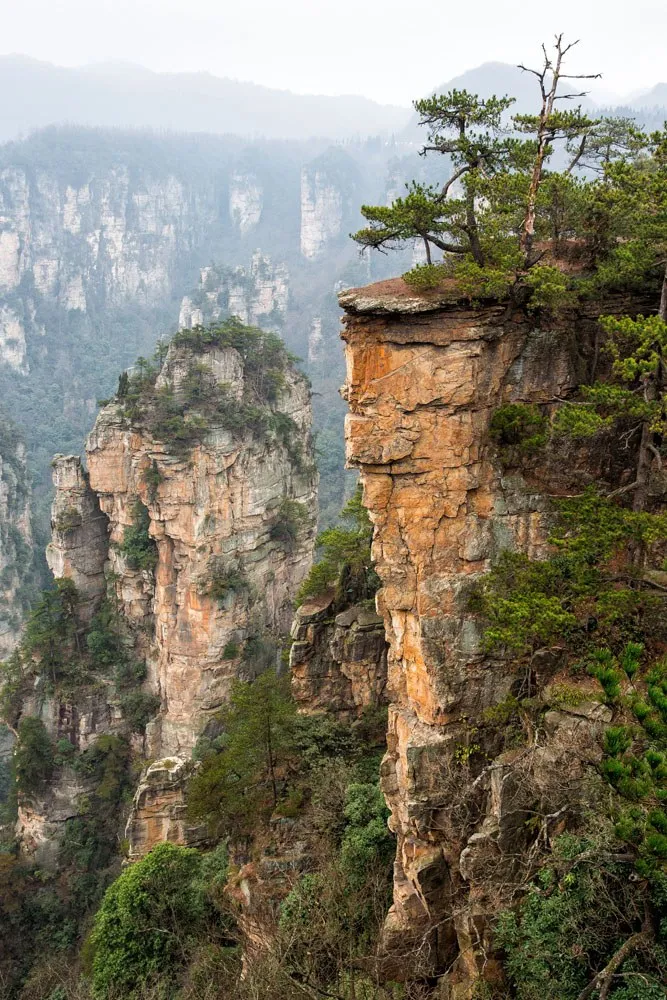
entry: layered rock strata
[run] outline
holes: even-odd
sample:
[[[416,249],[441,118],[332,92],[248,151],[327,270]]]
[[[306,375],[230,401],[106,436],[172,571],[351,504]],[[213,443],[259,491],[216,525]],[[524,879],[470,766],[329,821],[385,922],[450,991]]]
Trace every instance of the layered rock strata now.
[[[183,758],[168,758],[151,763],[145,771],[135,794],[125,833],[128,846],[128,859],[133,861],[143,857],[157,843],[165,841],[182,845],[193,846],[204,844],[206,840],[206,829],[189,824],[187,817],[186,794],[187,784],[192,768],[192,762]]]
[[[67,578],[72,580],[79,596],[78,611],[84,620],[90,620],[106,590],[105,566],[108,556],[108,524],[106,516],[101,511],[97,497],[91,488],[79,457],[56,455],[52,463],[55,494],[51,514],[52,537],[46,551],[47,562],[55,579]]]
[[[553,496],[599,478],[609,478],[609,456],[600,454],[580,460],[572,451],[539,456],[528,471],[505,469],[488,432],[492,414],[503,403],[519,401],[550,407],[586,380],[595,355],[595,312],[538,325],[522,311],[498,303],[472,309],[451,290],[419,296],[398,280],[341,293],[347,366],[346,396],[350,410],[345,428],[348,462],[361,470],[365,502],[374,525],[373,555],[382,584],[376,603],[388,636],[389,733],[381,777],[397,841],[393,907],[386,922],[385,951],[394,975],[404,971],[406,954],[418,955],[418,973],[447,974],[448,996],[469,997],[477,977],[492,980],[498,972],[490,932],[496,911],[510,899],[518,869],[538,835],[547,840],[583,798],[589,763],[599,757],[598,736],[609,712],[584,691],[578,706],[548,711],[539,740],[529,732],[509,751],[482,736],[484,714],[517,692],[520,681],[511,663],[491,658],[484,649],[480,622],[468,606],[469,587],[504,549],[539,557],[547,553]],[[548,651],[532,663],[527,684],[545,706],[562,663],[557,651]],[[606,311],[632,312],[633,303],[605,302]],[[524,819],[536,810],[541,821],[531,833]]]

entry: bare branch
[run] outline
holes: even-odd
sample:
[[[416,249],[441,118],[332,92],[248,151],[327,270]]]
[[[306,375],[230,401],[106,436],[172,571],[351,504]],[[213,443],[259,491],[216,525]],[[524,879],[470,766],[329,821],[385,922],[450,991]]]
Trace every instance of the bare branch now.
[[[470,165],[464,165],[447,180],[443,186],[437,198],[438,201],[444,201],[447,197],[448,193],[455,181],[471,169]]]
[[[594,992],[599,991],[599,1000],[606,1000],[614,975],[621,964],[636,950],[653,939],[653,934],[650,929],[646,929],[630,936],[615,953],[606,966],[602,969],[579,995],[578,1000],[585,1000]]]

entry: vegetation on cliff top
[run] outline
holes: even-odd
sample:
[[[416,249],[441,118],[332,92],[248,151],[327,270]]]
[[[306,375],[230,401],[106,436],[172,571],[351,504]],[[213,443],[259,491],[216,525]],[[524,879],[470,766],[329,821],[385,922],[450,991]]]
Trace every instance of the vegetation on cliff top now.
[[[298,466],[304,461],[304,445],[295,421],[279,409],[279,402],[287,386],[287,371],[297,372],[293,367],[295,360],[277,335],[244,325],[233,317],[215,325],[180,331],[171,341],[171,349],[164,343],[160,344],[152,361],[139,357],[133,371],[121,373],[115,399],[121,405],[123,415],[130,423],[144,427],[157,439],[166,443],[178,454],[186,455],[214,426],[222,427],[240,438],[249,432],[261,441],[278,443],[286,449],[291,460]],[[206,359],[210,350],[230,348],[238,353],[242,366],[242,388],[219,382]],[[178,378],[172,378],[168,366],[172,357],[179,368]],[[166,376],[158,387],[158,377],[162,371]]]
[[[353,235],[359,245],[384,251],[415,239],[423,244],[427,261],[403,277],[412,286],[426,291],[453,277],[461,293],[472,300],[510,297],[534,311],[561,309],[575,304],[578,296],[597,294],[609,287],[636,287],[659,278],[665,269],[662,251],[667,204],[666,157],[667,131],[647,134],[626,118],[592,117],[573,102],[586,95],[567,92],[574,78],[565,68],[571,47],[559,35],[538,70],[520,67],[537,77],[535,113],[510,115],[513,97],[485,97],[457,90],[416,101],[415,108],[428,135],[421,154],[443,156],[448,168],[439,186],[415,182],[389,206],[362,206],[362,213],[370,225]]]

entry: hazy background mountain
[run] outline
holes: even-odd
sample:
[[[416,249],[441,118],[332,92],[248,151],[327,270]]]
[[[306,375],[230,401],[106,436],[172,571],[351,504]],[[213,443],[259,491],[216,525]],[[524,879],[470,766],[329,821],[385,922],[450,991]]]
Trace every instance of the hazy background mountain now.
[[[406,141],[420,141],[415,129],[416,119],[411,108],[379,103],[362,96],[349,95],[335,96],[302,95],[205,73],[158,73],[131,63],[113,62],[77,68],[62,67],[20,55],[0,55],[0,90],[4,98],[0,107],[0,142],[16,138],[48,125],[70,124],[101,127],[136,128],[288,139],[304,139],[317,136],[336,140],[401,133]],[[517,99],[513,110],[524,112],[534,108],[538,94],[536,79],[507,62],[486,62],[431,89],[442,92],[454,87],[482,94],[511,95]],[[615,103],[636,110],[667,106],[667,83],[658,83],[650,90],[620,99]],[[611,102],[596,100],[594,89],[591,97],[581,99],[582,105],[592,107]]]
[[[132,64],[114,63],[81,68],[66,68],[18,55],[0,56],[0,92],[4,95],[0,108],[0,140],[11,139],[48,124],[74,124],[113,127],[144,127],[195,132],[232,133],[245,136],[260,135],[271,138],[305,138],[314,135],[342,139],[357,135],[389,133],[403,128],[411,115],[408,108],[380,104],[361,96],[331,96],[301,95],[203,73],[157,73]]]

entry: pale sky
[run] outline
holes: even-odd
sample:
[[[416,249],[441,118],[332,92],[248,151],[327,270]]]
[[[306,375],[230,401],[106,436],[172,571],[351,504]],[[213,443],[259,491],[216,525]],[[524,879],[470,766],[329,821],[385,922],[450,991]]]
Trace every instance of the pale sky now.
[[[160,71],[209,71],[214,74],[304,93],[363,94],[382,102],[404,104],[463,71],[490,60],[538,63],[540,42],[550,40],[556,30],[581,40],[571,63],[572,71],[603,72],[603,90],[624,94],[667,80],[665,45],[667,34],[667,0],[558,0],[552,4],[534,0],[362,0],[2,0],[0,53],[21,53],[69,67],[107,60],[126,60]]]

